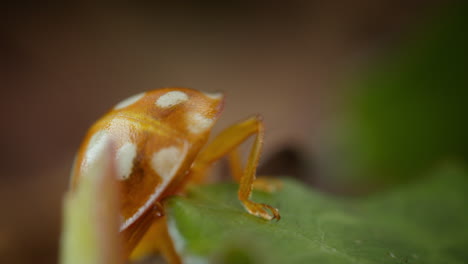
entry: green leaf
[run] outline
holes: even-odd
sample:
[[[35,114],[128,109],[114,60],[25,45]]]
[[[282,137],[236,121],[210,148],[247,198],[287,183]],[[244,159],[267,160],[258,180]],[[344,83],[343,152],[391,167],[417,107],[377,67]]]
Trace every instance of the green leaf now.
[[[403,263],[468,263],[468,211],[466,207],[468,200],[466,192],[468,180],[464,171],[451,168],[443,170],[422,182],[402,186],[397,190],[363,199],[339,198],[312,191],[294,180],[285,179],[285,187],[279,192],[272,194],[255,192],[253,197],[254,201],[267,203],[280,209],[282,220],[269,222],[247,214],[240,204],[236,197],[237,188],[236,184],[222,184],[207,186],[192,187],[186,197],[174,197],[167,201],[169,231],[177,249],[185,263],[362,263]]]

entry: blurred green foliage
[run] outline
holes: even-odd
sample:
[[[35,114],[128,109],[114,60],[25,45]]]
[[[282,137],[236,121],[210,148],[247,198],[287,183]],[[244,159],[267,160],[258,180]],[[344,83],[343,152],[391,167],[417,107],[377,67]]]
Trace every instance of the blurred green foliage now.
[[[430,169],[436,163],[447,159],[461,161],[468,160],[468,112],[466,108],[468,101],[468,16],[468,4],[464,3],[440,12],[437,18],[416,28],[409,30],[412,34],[405,37],[404,41],[390,51],[382,52],[386,55],[377,59],[344,83],[346,88],[342,99],[344,105],[337,114],[333,124],[323,134],[319,155],[327,177],[338,177],[334,181],[339,184],[363,183],[375,185],[398,182],[421,174],[421,170]]]
[[[254,193],[254,200],[267,203],[279,208],[282,216],[282,220],[269,222],[247,214],[236,198],[237,184],[223,184],[191,188],[187,197],[173,197],[167,203],[170,232],[177,249],[185,263],[370,263],[382,264],[389,263],[468,263],[467,247],[468,243],[468,212],[466,206],[468,199],[465,188],[468,178],[465,171],[446,168],[429,177],[422,183],[402,186],[397,190],[364,199],[354,200],[331,197],[321,193],[311,191],[295,181],[286,180],[284,189],[274,194],[269,194],[258,192]]]

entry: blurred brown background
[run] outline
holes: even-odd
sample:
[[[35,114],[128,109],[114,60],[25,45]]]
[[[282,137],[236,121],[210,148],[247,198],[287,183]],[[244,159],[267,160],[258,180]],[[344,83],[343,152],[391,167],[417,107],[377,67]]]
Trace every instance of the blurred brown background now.
[[[8,6],[3,9],[0,30],[0,86],[2,90],[1,118],[3,122],[1,133],[1,167],[0,204],[2,211],[0,222],[0,263],[56,263],[59,236],[61,198],[66,189],[72,158],[87,128],[110,107],[121,99],[144,90],[167,86],[185,86],[207,91],[226,91],[227,105],[216,131],[253,113],[260,113],[264,116],[267,132],[263,162],[285,148],[296,150],[308,160],[313,160],[314,145],[311,140],[320,124],[336,106],[333,95],[340,92],[335,86],[342,75],[358,66],[370,56],[397,42],[411,32],[411,28],[439,7],[442,1],[360,1],[240,1],[235,3],[203,1],[185,4],[169,2],[113,4],[85,4],[44,6],[40,4]]]

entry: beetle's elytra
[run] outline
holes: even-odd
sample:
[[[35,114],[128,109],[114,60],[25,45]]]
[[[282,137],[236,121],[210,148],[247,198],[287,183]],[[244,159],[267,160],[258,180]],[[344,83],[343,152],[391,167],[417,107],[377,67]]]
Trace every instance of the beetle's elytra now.
[[[175,193],[187,183],[203,181],[207,169],[216,161],[225,156],[229,158],[234,178],[240,182],[238,195],[241,202],[249,213],[268,220],[280,218],[278,210],[268,205],[256,203],[250,200],[255,174],[261,151],[264,132],[262,121],[256,116],[249,118],[226,129],[207,144],[211,129],[223,109],[224,99],[223,94],[210,94],[187,88],[164,88],[150,91],[129,97],[116,105],[90,128],[79,148],[72,173],[71,183],[72,187],[79,183],[79,178],[96,159],[96,154],[100,148],[110,140],[114,143],[116,172],[120,188],[120,212],[122,219],[120,230],[124,238],[126,250],[129,254],[151,225],[151,219],[156,219],[153,225],[161,229],[166,227],[155,215],[162,215],[160,202],[164,197]],[[237,156],[237,147],[252,135],[256,135],[247,163],[243,170]],[[163,252],[167,259],[174,263],[178,262],[174,252]],[[159,250],[165,251],[174,249],[166,247]],[[167,232],[159,231],[163,237]]]

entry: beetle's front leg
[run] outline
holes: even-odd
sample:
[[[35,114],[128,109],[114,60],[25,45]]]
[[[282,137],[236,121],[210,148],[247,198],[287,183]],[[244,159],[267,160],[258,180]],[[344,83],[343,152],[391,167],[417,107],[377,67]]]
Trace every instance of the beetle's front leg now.
[[[155,252],[161,253],[167,262],[171,264],[180,264],[181,261],[175,249],[171,238],[168,233],[167,220],[164,214],[164,209],[160,202],[155,202],[152,208],[142,217],[142,221],[140,222],[131,230],[123,232],[125,247],[127,254],[131,260],[138,260]],[[129,237],[128,233],[134,234]]]
[[[139,260],[153,253],[159,252],[163,256],[167,263],[174,264],[178,264],[182,263],[182,262],[176,251],[172,240],[168,232],[168,229],[166,216],[157,219],[148,230],[135,249],[132,253],[130,257],[131,260]]]
[[[261,152],[264,136],[264,126],[259,116],[255,116],[242,122],[233,125],[222,132],[205,148],[199,154],[192,167],[191,172],[195,181],[200,181],[200,178],[204,175],[207,168],[216,161],[227,154],[235,151],[236,147],[243,143],[246,139],[252,135],[256,135],[255,139],[248,158],[246,166],[243,172],[242,172],[239,160],[237,156],[237,162],[239,166],[234,166],[233,174],[234,178],[238,178],[239,184],[238,197],[241,202],[249,213],[268,220],[279,219],[280,217],[278,210],[268,205],[254,202],[250,200],[255,179],[255,175]]]
[[[253,189],[262,191],[270,193],[274,192],[282,188],[283,185],[281,180],[264,176],[256,178],[253,183]],[[228,156],[229,166],[234,179],[239,183],[242,177],[243,173],[242,168],[242,164],[239,153],[237,148],[235,148],[229,152]]]
[[[122,238],[123,246],[124,257],[126,258],[130,255],[141,239],[152,225],[157,220],[164,216],[164,210],[162,206],[158,201],[153,206],[146,211],[140,218],[140,219],[128,227],[124,230],[122,230],[120,234]]]

